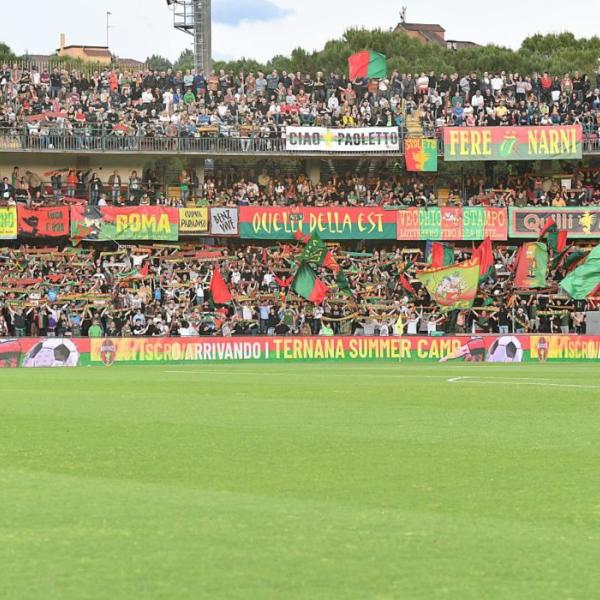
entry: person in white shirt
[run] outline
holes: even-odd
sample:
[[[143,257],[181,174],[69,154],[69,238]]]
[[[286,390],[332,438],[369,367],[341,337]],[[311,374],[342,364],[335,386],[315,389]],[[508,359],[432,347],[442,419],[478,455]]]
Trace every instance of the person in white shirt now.
[[[423,309],[421,309],[419,313],[412,312],[406,322],[406,331],[407,335],[417,335],[418,331],[418,326],[421,319],[423,315]]]
[[[501,91],[503,87],[504,83],[503,79],[499,76],[501,75],[496,75],[495,77],[491,79],[491,88],[494,94],[495,94]]]
[[[472,97],[471,102],[473,109],[477,110],[483,107],[484,105],[484,98],[482,95],[480,90],[477,90],[475,95]]]

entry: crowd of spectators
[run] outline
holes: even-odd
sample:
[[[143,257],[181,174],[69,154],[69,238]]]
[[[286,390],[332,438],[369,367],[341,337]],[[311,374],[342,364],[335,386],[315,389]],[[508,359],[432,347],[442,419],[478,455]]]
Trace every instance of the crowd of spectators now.
[[[417,111],[426,132],[432,133],[441,126],[582,124],[587,135],[596,137],[600,120],[600,71],[593,80],[578,71],[570,74],[487,72],[462,75],[430,72],[413,74],[394,71],[384,79],[357,78],[350,81],[344,73],[289,73],[285,71],[233,73],[222,70],[218,73],[166,70],[133,73],[107,69],[89,75],[76,71],[17,68],[4,64],[0,72],[0,129],[25,131],[48,148],[56,135],[71,135],[84,149],[100,136],[123,138],[191,138],[221,136],[269,139],[285,136],[285,126],[292,125],[345,127],[366,126],[405,127],[407,116]]]
[[[164,186],[158,169],[132,170],[126,174],[116,170],[107,174],[91,169],[85,171],[67,168],[41,174],[15,167],[11,173],[0,178],[0,205],[21,202],[31,206],[42,206],[65,202],[87,202],[94,205],[165,205],[180,206],[188,204],[237,207],[249,205],[272,206],[353,206],[422,207],[445,206],[531,206],[554,207],[600,206],[600,170],[581,167],[571,173],[552,175],[531,173],[488,176],[484,174],[467,176],[461,180],[452,178],[442,179],[436,174],[410,174],[393,172],[370,177],[351,172],[329,177],[327,181],[314,183],[303,173],[294,176],[279,172],[233,170],[210,175],[200,182],[193,168],[182,170],[178,175],[174,186]]]
[[[481,286],[474,309],[442,314],[416,279],[414,273],[426,266],[422,249],[398,245],[388,250],[349,252],[334,244],[329,246],[348,284],[341,285],[339,274],[325,268],[318,269],[318,276],[330,287],[323,306],[317,306],[292,292],[291,285],[302,247],[295,242],[267,248],[236,244],[226,247],[184,245],[120,247],[116,250],[8,248],[0,249],[0,336],[82,336],[301,335],[379,335],[461,333],[585,332],[585,310],[597,308],[596,302],[572,302],[559,291],[558,283],[565,274],[563,267],[550,271],[547,290],[515,291],[512,284],[517,248],[504,245],[495,246],[495,275]],[[211,298],[211,282],[217,267],[233,296],[232,304],[216,307]],[[472,249],[455,248],[455,260],[468,259]]]

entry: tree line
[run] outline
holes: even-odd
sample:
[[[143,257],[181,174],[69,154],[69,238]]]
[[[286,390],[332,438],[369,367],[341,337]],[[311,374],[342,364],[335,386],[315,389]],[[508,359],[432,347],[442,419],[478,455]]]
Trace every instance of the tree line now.
[[[597,35],[590,38],[577,38],[570,32],[543,35],[539,34],[526,38],[517,50],[492,44],[479,47],[450,50],[434,44],[425,44],[404,34],[381,30],[349,29],[338,39],[327,42],[322,50],[309,52],[299,47],[293,50],[289,56],[277,55],[265,63],[245,58],[232,61],[214,61],[215,70],[231,70],[235,73],[278,70],[292,72],[310,73],[314,76],[318,71],[347,73],[347,60],[349,55],[367,48],[382,53],[387,56],[389,73],[396,68],[401,73],[429,71],[464,74],[472,72],[507,72],[525,74],[548,71],[552,75],[560,75],[577,70],[594,78],[600,67],[600,39]],[[173,69],[184,70],[193,68],[193,53],[187,48],[174,63],[164,57],[155,54],[147,58],[146,62],[149,68],[159,70]],[[0,43],[0,61],[8,61],[26,58],[15,55],[7,45]]]

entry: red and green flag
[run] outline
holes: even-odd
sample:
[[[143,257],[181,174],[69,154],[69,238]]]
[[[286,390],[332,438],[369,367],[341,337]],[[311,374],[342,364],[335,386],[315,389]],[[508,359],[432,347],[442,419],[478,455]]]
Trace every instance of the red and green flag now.
[[[539,234],[538,241],[540,241],[545,238],[548,244],[548,247],[555,252],[562,253],[565,249],[567,244],[568,230],[559,230],[553,218],[549,218]]]
[[[387,77],[387,61],[385,55],[371,50],[365,50],[348,57],[349,73],[349,79],[353,80],[360,77],[381,79]]]
[[[476,297],[479,283],[479,261],[475,259],[445,267],[427,269],[418,273],[416,277],[427,290],[432,300],[441,308],[442,312],[467,309],[471,308]]]
[[[318,305],[324,301],[328,292],[328,286],[318,278],[316,274],[308,264],[303,263],[298,270],[292,284],[292,288],[296,294]]]
[[[454,248],[447,244],[440,242],[426,242],[426,262],[430,263],[433,268],[437,268],[451,265],[454,261]]]
[[[568,293],[570,297],[576,300],[582,300],[592,296],[597,296],[600,291],[600,245],[598,245],[591,252],[585,262],[572,271],[560,284],[561,289]]]
[[[436,139],[414,138],[409,138],[405,140],[405,158],[406,170],[410,172],[436,172],[438,169],[438,144]]]
[[[474,259],[478,259],[480,266],[480,282],[483,282],[494,274],[494,259],[491,238],[486,238],[478,247],[473,250],[472,257]]]
[[[524,289],[545,288],[547,285],[546,277],[548,262],[548,251],[545,244],[538,242],[524,243],[519,252],[514,284],[516,288]]]

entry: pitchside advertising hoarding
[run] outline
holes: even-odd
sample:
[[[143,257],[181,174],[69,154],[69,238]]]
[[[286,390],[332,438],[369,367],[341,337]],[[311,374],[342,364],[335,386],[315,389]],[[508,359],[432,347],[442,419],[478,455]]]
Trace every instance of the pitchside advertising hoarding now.
[[[412,208],[399,210],[397,214],[397,240],[407,240],[473,241],[488,238],[495,241],[505,241],[507,237],[508,225],[507,210],[503,208],[479,207],[466,207],[464,208]]]
[[[581,124],[572,126],[502,127],[445,127],[443,131],[445,161],[492,161],[581,159],[583,154],[582,139],[583,135]]]
[[[272,207],[241,207],[240,212],[240,237],[247,239],[281,240],[293,239],[296,233],[311,234],[316,231],[322,239],[330,240],[347,239],[396,239],[396,212],[378,207],[352,208],[333,207],[315,208],[304,207],[298,208]]]
[[[509,234],[511,238],[537,238],[544,226],[550,219],[554,219],[559,230],[567,230],[569,238],[577,239],[594,238],[600,238],[600,208],[560,208],[556,209],[548,208],[509,208]]]
[[[148,364],[197,364],[217,362],[262,361],[282,362],[332,360],[341,361],[424,361],[436,363],[457,362],[477,362],[504,363],[570,361],[600,361],[600,336],[558,335],[541,334],[528,336],[521,335],[424,337],[311,337],[172,338],[11,338],[0,339],[0,367],[29,368],[127,365]]]
[[[342,129],[315,127],[286,127],[286,150],[301,152],[322,152],[329,153],[333,152],[352,153],[385,152],[400,152],[400,135],[397,127],[349,128]]]

